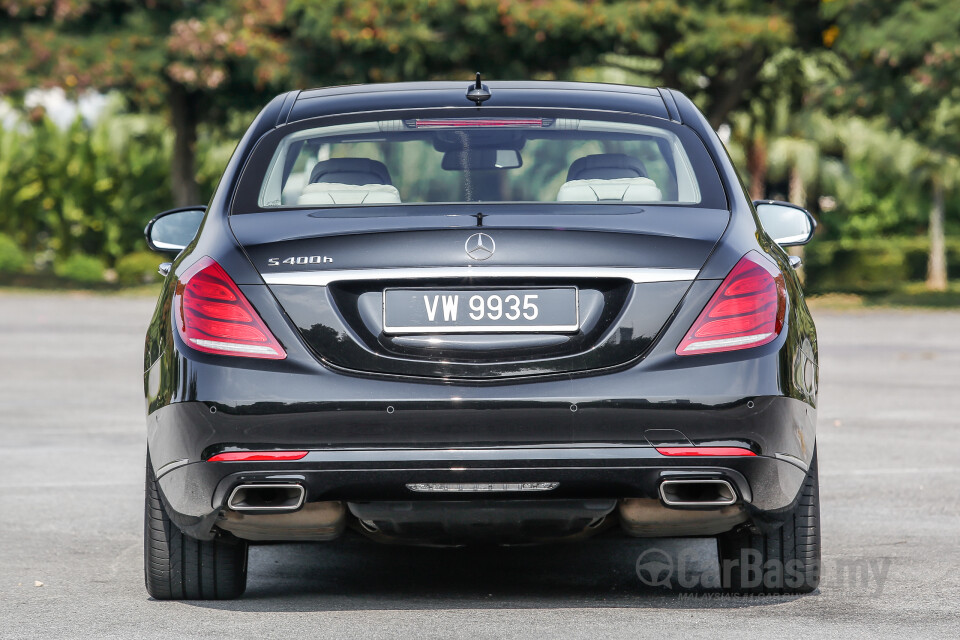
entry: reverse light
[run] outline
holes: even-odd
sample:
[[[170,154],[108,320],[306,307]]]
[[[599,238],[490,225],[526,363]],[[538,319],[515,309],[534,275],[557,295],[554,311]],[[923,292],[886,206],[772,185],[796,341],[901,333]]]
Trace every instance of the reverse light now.
[[[285,359],[286,353],[241,291],[219,264],[210,257],[204,257],[192,266],[179,278],[174,296],[175,322],[180,337],[192,348],[207,353],[267,359]]]
[[[697,447],[656,447],[656,449],[661,455],[670,456],[756,456],[754,452],[748,449],[739,447]]]
[[[220,453],[209,458],[208,462],[262,461],[293,461],[303,459],[309,452],[305,451],[240,451]]]
[[[723,352],[761,346],[774,340],[783,328],[786,302],[784,277],[774,265],[752,250],[740,260],[727,276],[677,348],[676,353],[682,355]]]

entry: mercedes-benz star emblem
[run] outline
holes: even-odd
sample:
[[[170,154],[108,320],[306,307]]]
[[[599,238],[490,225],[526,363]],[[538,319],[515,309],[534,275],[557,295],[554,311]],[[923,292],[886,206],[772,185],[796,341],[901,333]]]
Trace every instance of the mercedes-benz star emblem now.
[[[475,233],[466,240],[465,246],[465,250],[470,258],[480,261],[485,260],[492,256],[495,251],[496,246],[492,237],[484,233]]]

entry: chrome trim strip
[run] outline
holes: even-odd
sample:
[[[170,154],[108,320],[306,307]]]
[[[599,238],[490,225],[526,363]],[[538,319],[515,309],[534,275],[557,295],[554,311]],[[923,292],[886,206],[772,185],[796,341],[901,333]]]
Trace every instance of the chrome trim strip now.
[[[488,333],[572,333],[578,331],[579,325],[533,325],[517,326],[487,325],[466,326],[462,325],[452,326],[440,327],[407,326],[391,327],[384,327],[383,332],[390,335],[397,334],[411,335],[416,334],[465,334]]]
[[[321,270],[261,274],[266,284],[281,285],[301,285],[326,286],[334,282],[365,280],[399,280],[455,278],[459,279],[488,278],[615,278],[631,280],[635,283],[693,281],[699,273],[697,269],[611,267],[510,267],[472,266],[457,267],[424,267],[377,269]]]
[[[612,459],[625,462],[622,468],[644,465],[638,460],[663,460],[653,447],[647,446],[612,445],[583,447],[546,445],[542,446],[515,446],[488,448],[426,448],[382,449],[378,450],[354,448],[346,449],[313,449],[297,463],[317,463],[317,468],[322,470],[331,465],[356,462],[374,462],[378,464],[426,461],[434,463],[429,470],[448,470],[452,465],[460,466],[471,461],[493,461],[500,464],[526,462],[533,460],[551,463],[557,461],[583,461],[604,460],[608,462]]]
[[[189,461],[189,459],[185,458],[166,463],[156,470],[155,476],[158,480],[162,475],[174,469],[187,464]]]
[[[805,472],[809,472],[809,466],[801,459],[789,454],[778,453],[774,453],[772,457],[792,464]]]

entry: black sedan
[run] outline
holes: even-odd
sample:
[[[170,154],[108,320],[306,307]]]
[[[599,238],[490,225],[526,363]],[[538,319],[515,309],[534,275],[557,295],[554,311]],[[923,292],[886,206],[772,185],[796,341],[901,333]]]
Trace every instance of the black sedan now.
[[[692,102],[674,90],[556,82],[480,82],[387,84],[295,91],[278,96],[256,117],[238,146],[208,207],[173,210],[154,217],[146,231],[151,248],[175,253],[148,332],[144,359],[147,429],[145,560],[147,591],[157,599],[236,598],[245,588],[248,544],[268,541],[333,540],[348,530],[382,542],[433,545],[545,543],[601,535],[716,537],[724,588],[740,592],[806,592],[818,587],[820,557],[816,443],[817,339],[787,247],[808,242],[815,226],[808,212],[783,202],[750,202],[721,142]]]

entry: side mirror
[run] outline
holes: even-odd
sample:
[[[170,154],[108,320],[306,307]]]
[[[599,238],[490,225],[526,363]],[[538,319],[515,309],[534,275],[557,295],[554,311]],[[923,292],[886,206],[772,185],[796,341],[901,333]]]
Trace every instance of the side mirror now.
[[[801,207],[787,202],[768,200],[756,200],[754,204],[764,230],[777,244],[783,247],[807,244],[812,238],[816,226],[816,222],[810,213]]]
[[[147,225],[144,232],[148,246],[154,251],[176,254],[183,250],[195,237],[207,208],[200,206],[167,210],[154,217]]]

